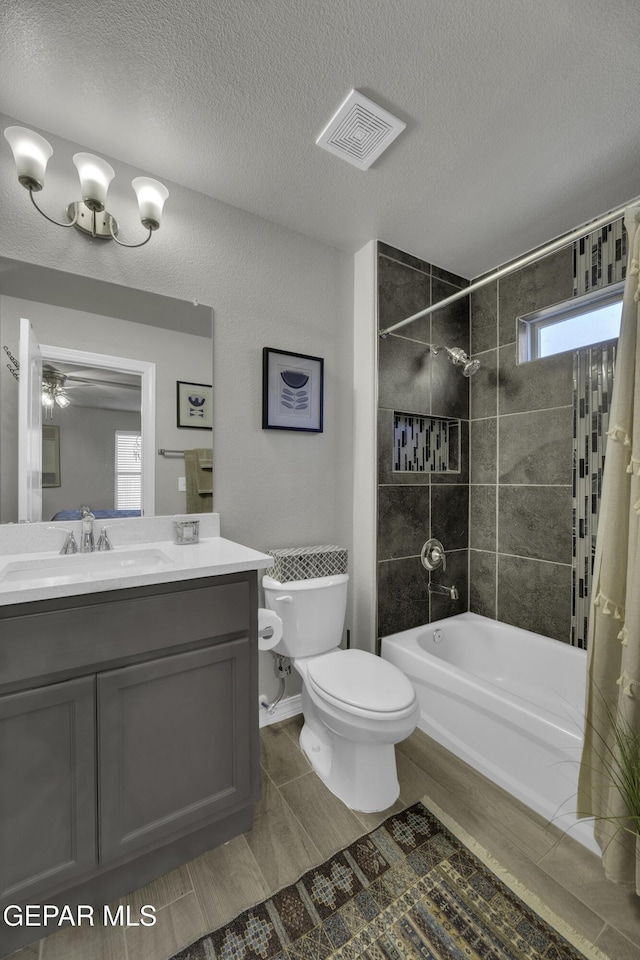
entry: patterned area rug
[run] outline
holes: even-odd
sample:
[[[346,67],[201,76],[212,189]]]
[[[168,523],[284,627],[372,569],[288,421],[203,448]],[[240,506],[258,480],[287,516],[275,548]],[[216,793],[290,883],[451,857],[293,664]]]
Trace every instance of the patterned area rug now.
[[[596,960],[608,960],[597,948],[572,931],[503,871],[455,824],[445,825],[446,815],[426,799],[387,819],[384,823],[267,900],[243,912],[240,916],[178,953],[172,960],[393,960]]]

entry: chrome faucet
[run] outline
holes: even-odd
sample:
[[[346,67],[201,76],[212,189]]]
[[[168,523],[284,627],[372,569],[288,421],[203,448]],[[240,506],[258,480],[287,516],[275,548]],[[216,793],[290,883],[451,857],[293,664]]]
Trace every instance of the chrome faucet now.
[[[459,600],[459,594],[455,585],[448,586],[438,583],[429,582],[428,587],[428,592],[443,595],[447,595],[452,600]]]
[[[82,506],[82,531],[79,551],[82,553],[95,552],[94,534],[93,527],[95,519],[94,515],[87,506]]]

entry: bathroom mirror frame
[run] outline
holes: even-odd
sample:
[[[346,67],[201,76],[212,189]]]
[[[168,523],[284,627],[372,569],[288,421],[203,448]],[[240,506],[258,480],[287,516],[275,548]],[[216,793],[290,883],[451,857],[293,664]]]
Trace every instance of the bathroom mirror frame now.
[[[136,324],[135,350],[129,350],[127,342],[114,336],[109,339],[111,328],[102,331],[102,338],[93,351],[88,341],[91,332],[77,326],[79,344],[86,357],[94,352],[98,367],[105,357],[131,355],[134,366],[153,361],[157,338],[152,333],[158,327],[167,344],[182,334],[209,340],[204,351],[202,341],[186,339],[178,355],[164,356],[156,386],[157,416],[154,428],[146,431],[143,453],[146,462],[155,466],[157,486],[144,503],[144,515],[168,515],[185,511],[184,495],[178,492],[179,474],[184,474],[184,460],[180,457],[158,459],[156,448],[203,446],[201,432],[193,439],[175,434],[174,402],[175,384],[178,380],[200,379],[211,383],[213,379],[213,309],[209,306],[51,268],[3,257],[0,261],[0,295],[64,312],[71,330],[82,320],[81,312],[101,320],[115,320],[114,328],[124,320]],[[17,378],[11,369],[19,348],[15,331],[7,337],[8,325],[0,315],[0,331],[2,335],[2,396],[11,398],[1,411],[0,444],[5,441],[2,457],[5,465],[0,479],[1,523],[18,521],[17,445]],[[35,331],[45,349],[45,360],[68,360],[64,350],[72,350],[75,344],[66,331],[60,342],[46,330],[39,331],[36,323]],[[147,341],[151,347],[147,360],[142,361]],[[5,442],[9,429],[14,440]],[[77,317],[67,311],[78,311]]]

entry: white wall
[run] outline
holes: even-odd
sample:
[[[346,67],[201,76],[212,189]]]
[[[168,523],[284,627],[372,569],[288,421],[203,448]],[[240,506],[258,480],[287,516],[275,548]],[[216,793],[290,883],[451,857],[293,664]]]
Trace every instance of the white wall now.
[[[214,427],[213,432],[216,508],[221,513],[222,535],[258,549],[332,542],[352,548],[352,256],[191,190],[167,182],[170,194],[162,228],[145,247],[132,251],[110,243],[92,242],[73,229],[58,228],[44,221],[31,206],[27,192],[18,184],[10,150],[5,142],[0,150],[0,208],[4,213],[0,255],[212,305],[214,309],[213,362]],[[324,433],[310,434],[261,430],[262,346],[266,346],[325,357]],[[78,196],[76,172],[71,157],[78,149],[91,150],[91,144],[75,145],[42,130],[55,149],[47,174],[47,185],[37,198],[47,213],[62,220],[65,205]],[[144,231],[137,221],[135,198],[129,181],[142,172],[107,156],[117,172],[110,189],[110,210],[119,222],[122,240],[143,239]],[[268,695],[277,688],[269,657],[260,684]],[[0,116],[3,127],[22,121]]]

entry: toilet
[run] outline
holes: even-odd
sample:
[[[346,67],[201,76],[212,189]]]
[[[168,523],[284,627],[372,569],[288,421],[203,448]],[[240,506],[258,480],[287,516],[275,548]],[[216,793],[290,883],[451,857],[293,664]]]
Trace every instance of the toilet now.
[[[300,744],[312,767],[328,788],[351,809],[366,812],[385,810],[397,800],[399,792],[394,745],[409,736],[417,725],[419,710],[416,694],[409,679],[394,665],[368,652],[340,648],[346,610],[348,575],[342,574],[281,583],[265,575],[262,580],[267,608],[276,613],[282,622],[282,636],[272,649],[276,653],[290,658],[303,680],[302,699],[304,722],[300,737]]]

